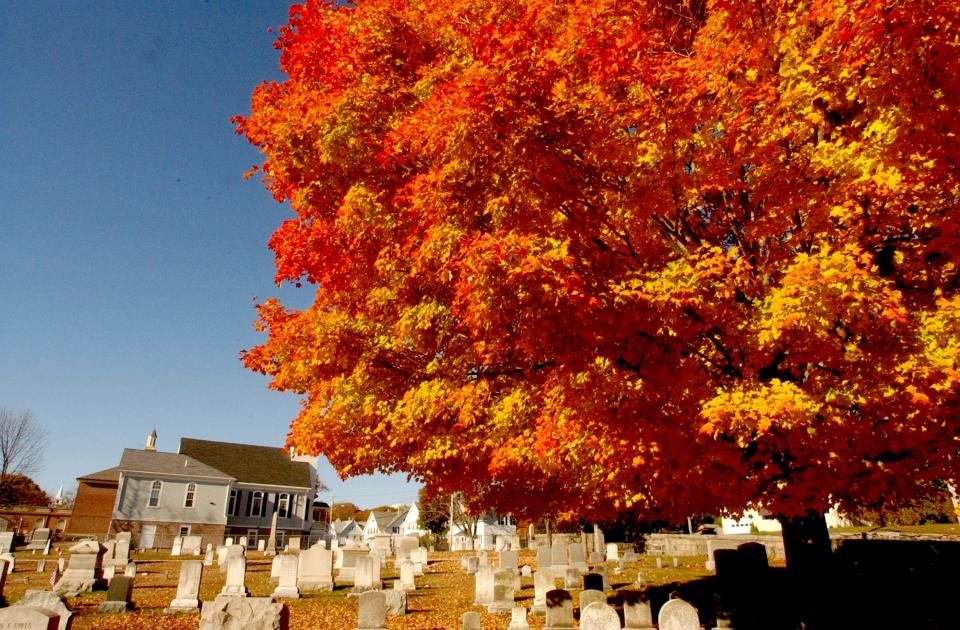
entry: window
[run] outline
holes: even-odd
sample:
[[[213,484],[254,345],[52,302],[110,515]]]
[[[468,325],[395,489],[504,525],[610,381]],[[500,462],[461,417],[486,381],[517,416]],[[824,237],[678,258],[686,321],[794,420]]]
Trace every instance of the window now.
[[[34,525],[34,529],[39,529],[44,527],[45,526],[45,522],[43,518],[37,518]]]
[[[189,483],[186,487],[184,502],[184,508],[190,508],[194,507],[195,503],[196,487],[197,487],[195,483]]]
[[[263,493],[259,491],[252,493],[250,513],[251,516],[263,516],[263,510],[264,506],[263,497]]]
[[[278,518],[288,518],[289,494],[283,493],[278,495],[278,499],[277,506]]]
[[[190,534],[190,529],[191,531],[190,525],[182,525],[179,527],[179,531],[178,535],[182,537],[185,536],[189,536]]]
[[[152,483],[149,497],[148,502],[148,507],[158,507],[159,503],[162,486],[162,482],[158,480],[154,480]]]
[[[227,510],[227,515],[236,515],[239,502],[239,491],[235,489],[231,489],[229,499]]]

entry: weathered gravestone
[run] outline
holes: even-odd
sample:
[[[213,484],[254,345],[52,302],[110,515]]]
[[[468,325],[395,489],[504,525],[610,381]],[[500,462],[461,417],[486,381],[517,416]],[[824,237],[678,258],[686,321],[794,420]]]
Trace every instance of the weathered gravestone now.
[[[119,534],[115,544],[113,555],[113,565],[124,568],[129,561],[130,545],[130,536],[128,532],[127,534],[121,538]]]
[[[27,545],[27,549],[32,551],[32,553],[36,553],[38,550],[46,552],[49,548],[51,537],[50,529],[46,528],[40,528],[33,531],[30,543]]]
[[[137,564],[133,562],[128,562],[124,569],[124,576],[129,577],[135,577],[137,572]]]
[[[511,621],[506,630],[531,630],[527,618],[527,608],[517,606],[512,609],[511,617]]]
[[[534,572],[534,599],[531,610],[535,614],[543,614],[546,610],[546,594],[555,588],[555,580],[549,566]]]
[[[117,613],[126,611],[131,605],[130,597],[133,585],[133,578],[122,576],[117,576],[112,578],[109,582],[107,595],[105,601],[100,604],[98,608],[98,613]]]
[[[609,581],[607,569],[606,565],[602,564],[594,568],[593,572],[601,577],[603,585],[602,590],[606,591],[611,589],[610,581]]]
[[[672,599],[665,603],[659,612],[658,619],[658,626],[659,630],[700,630],[700,623],[697,611],[692,605],[680,599]]]
[[[116,567],[112,565],[107,565],[102,570],[102,578],[105,582],[109,583],[109,582],[115,575],[116,571]]]
[[[108,540],[101,544],[104,546],[103,561],[104,566],[112,566],[115,555],[117,540]]]
[[[194,613],[199,612],[199,590],[202,577],[203,565],[200,561],[188,560],[181,564],[176,595],[164,612],[169,613]]]
[[[59,616],[54,611],[28,606],[12,606],[0,610],[0,629],[5,630],[58,630],[59,624]]]
[[[219,570],[221,573],[225,573],[231,560],[238,557],[245,558],[245,548],[240,545],[230,545],[225,547],[224,547],[218,560]]]
[[[645,593],[638,591],[623,591],[624,630],[655,630],[653,622],[652,612],[650,603]]]
[[[226,565],[226,579],[225,584],[220,594],[221,596],[242,597],[247,597],[249,594],[245,586],[246,558],[242,555],[236,555],[228,558]]]
[[[379,558],[368,556],[357,557],[354,576],[354,585],[350,595],[356,595],[363,592],[371,590],[379,590],[382,586],[380,578],[380,563]]]
[[[174,538],[171,551],[171,556],[177,557],[182,554],[183,541],[183,537],[178,535]]]
[[[591,603],[581,610],[580,622],[579,626],[580,630],[621,630],[619,617],[615,609],[604,602],[597,601]]]
[[[198,630],[245,630],[249,629],[264,630],[289,630],[289,612],[285,604],[273,602],[270,597],[228,597],[218,596],[214,601],[204,603]]]
[[[616,562],[619,558],[619,554],[618,547],[616,543],[608,543],[606,546],[606,561],[611,562]]]
[[[16,565],[16,561],[15,556],[11,553],[7,552],[7,553],[0,554],[0,559],[7,561],[7,573],[14,573]]]
[[[580,573],[585,573],[588,571],[588,567],[584,559],[583,545],[579,544],[572,544],[569,548],[569,556],[570,566],[575,569]]]
[[[476,612],[466,612],[461,616],[462,626],[462,630],[482,630],[480,613]]]
[[[301,590],[322,591],[333,591],[334,583],[332,572],[333,552],[315,544],[309,549],[300,553],[298,557],[298,586]]]
[[[275,557],[279,560],[279,584],[273,592],[272,597],[279,598],[297,599],[300,597],[299,590],[297,586],[298,578],[298,569],[299,559],[297,555],[291,554],[282,554]]]
[[[204,558],[202,562],[204,566],[212,566],[214,561],[214,552],[211,544],[208,544],[205,553]]]
[[[564,585],[564,589],[574,589],[580,587],[580,573],[575,567],[567,567],[563,573]]]
[[[465,565],[467,575],[476,574],[480,565],[478,557],[465,557],[466,562]]]
[[[516,572],[518,568],[518,551],[504,550],[499,552],[499,568],[503,570],[504,569],[512,570]]]
[[[66,596],[76,596],[80,593],[92,591],[97,582],[102,579],[102,556],[105,550],[97,541],[85,540],[74,545],[69,549],[70,553],[69,564],[61,578],[53,588],[54,592]]]
[[[406,591],[397,588],[387,591],[383,591],[385,596],[386,616],[394,616],[405,615],[407,611],[407,598]]]
[[[337,577],[337,582],[342,583],[353,584],[355,579],[356,569],[359,559],[368,557],[368,551],[363,549],[352,549],[344,548],[341,555],[342,561]]]
[[[190,535],[182,537],[181,555],[188,555],[199,556],[203,552],[202,537],[198,535]]]
[[[516,575],[516,570],[502,569],[494,572],[493,585],[493,600],[487,606],[489,612],[503,614],[509,613],[514,607]]]
[[[605,604],[607,600],[606,596],[602,591],[590,589],[582,590],[580,594],[579,608],[581,613],[592,603],[597,602],[601,602]]]
[[[6,531],[4,532],[0,532],[0,553],[8,553],[12,551],[13,546],[13,542],[14,532],[10,531]]]
[[[264,539],[260,539],[257,544],[257,548],[258,552],[263,553],[266,551],[266,542],[268,542]]]
[[[539,546],[537,549],[537,570],[549,569],[551,565],[551,548],[548,546]]]
[[[413,563],[407,559],[401,562],[399,574],[398,588],[402,590],[415,590],[416,588]]]
[[[366,591],[361,593],[358,598],[358,621],[357,630],[385,630],[386,604],[386,596],[384,592],[380,591]]]
[[[546,617],[544,626],[545,630],[558,630],[572,628],[574,627],[573,613],[573,603],[571,595],[568,591],[560,589],[556,589],[546,592]]]
[[[562,578],[568,568],[567,544],[560,541],[555,541],[551,548],[551,567],[555,577]]]
[[[523,565],[520,570],[521,576],[524,577],[532,577],[533,572],[530,566],[531,565]]]
[[[42,559],[37,562],[36,572],[41,573],[45,572],[45,566],[46,560]]]
[[[475,597],[474,604],[482,606],[487,606],[493,601],[494,579],[494,568],[490,566],[480,566],[475,575]]]
[[[62,597],[50,591],[32,589],[28,589],[23,597],[12,606],[28,607],[46,610],[55,613],[59,618],[57,630],[67,630],[72,613],[66,605]]]
[[[288,539],[288,547],[289,551],[293,552],[297,552],[301,551],[301,537],[297,536],[293,536]],[[324,545],[323,541],[317,543],[322,546]]]

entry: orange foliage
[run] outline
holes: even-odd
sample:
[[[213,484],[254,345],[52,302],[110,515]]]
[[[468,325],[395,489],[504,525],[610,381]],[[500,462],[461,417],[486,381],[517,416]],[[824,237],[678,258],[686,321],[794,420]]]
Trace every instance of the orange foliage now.
[[[259,308],[266,343],[245,353],[246,366],[271,376],[273,388],[303,393],[303,406],[287,440],[304,451],[324,453],[343,475],[400,470],[444,491],[464,491],[475,504],[518,513],[599,516],[630,506],[672,515],[733,510],[757,503],[787,516],[841,502],[870,505],[905,497],[925,481],[957,477],[960,299],[957,157],[960,153],[960,4],[930,0],[789,2],[602,0],[454,0],[438,3],[372,0],[345,7],[320,0],[293,7],[277,42],[287,80],[255,89],[250,117],[237,117],[237,130],[262,150],[264,184],[296,213],[272,237],[278,280],[316,285],[315,304],[300,313],[270,300]]]

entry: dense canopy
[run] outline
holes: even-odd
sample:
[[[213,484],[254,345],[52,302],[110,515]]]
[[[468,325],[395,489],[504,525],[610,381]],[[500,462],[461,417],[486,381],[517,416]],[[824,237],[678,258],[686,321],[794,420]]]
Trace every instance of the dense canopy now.
[[[263,151],[262,177],[272,194],[295,212],[272,236],[278,282],[309,283],[316,291],[312,307],[297,312],[269,299],[258,307],[267,342],[244,353],[246,366],[270,375],[272,388],[303,394],[303,405],[287,439],[302,451],[323,452],[343,475],[400,470],[444,491],[463,491],[477,505],[533,513],[603,515],[630,507],[669,516],[763,506],[789,516],[837,502],[870,505],[902,499],[957,473],[960,372],[960,178],[960,3],[925,0],[698,1],[606,0],[368,0],[347,6],[317,1],[294,7],[277,43],[286,80],[257,87],[250,116],[237,118],[238,130]]]

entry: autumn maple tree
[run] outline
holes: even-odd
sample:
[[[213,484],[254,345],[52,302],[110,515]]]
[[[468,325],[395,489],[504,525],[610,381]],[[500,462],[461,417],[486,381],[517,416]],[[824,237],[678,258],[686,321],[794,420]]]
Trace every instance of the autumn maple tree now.
[[[960,153],[960,3],[935,1],[747,1],[368,0],[346,6],[319,1],[294,6],[276,41],[286,81],[261,84],[236,128],[263,151],[262,178],[273,195],[294,211],[271,238],[279,282],[306,283],[316,289],[312,307],[294,311],[271,299],[259,305],[259,325],[269,338],[243,355],[247,366],[270,376],[272,388],[300,393],[304,402],[287,440],[301,450],[326,455],[343,475],[399,470],[446,492],[463,491],[473,505],[532,515],[602,517],[630,507],[670,517],[763,505],[790,526],[831,506],[896,504],[927,485],[958,477],[960,306],[958,157]]]

